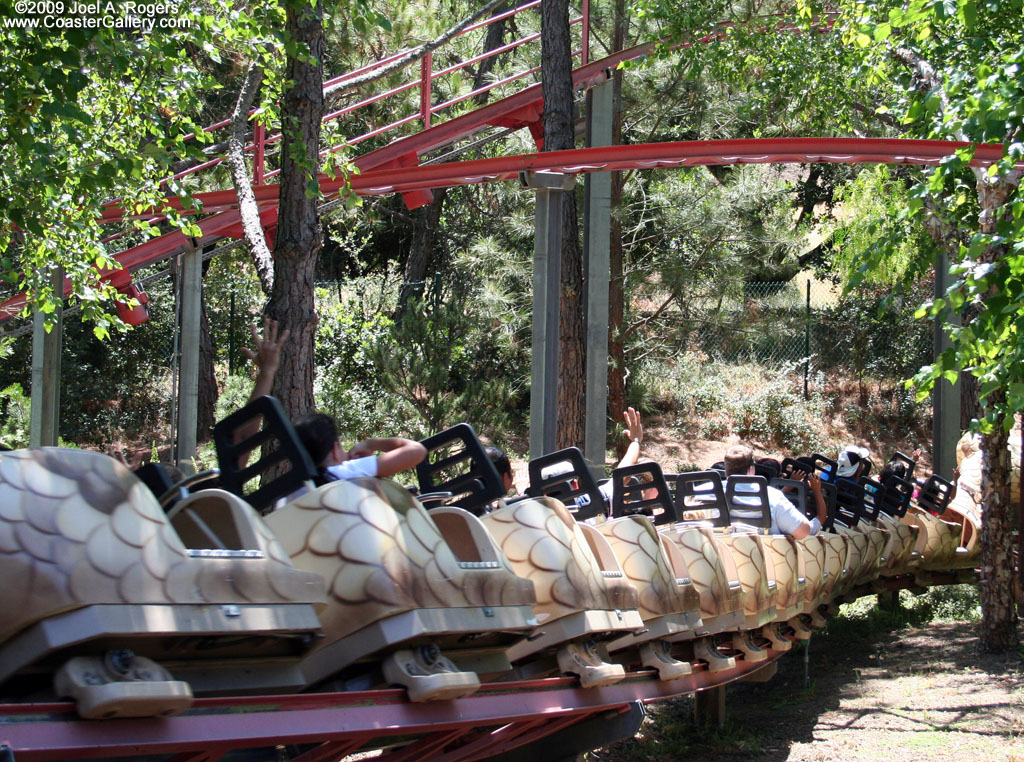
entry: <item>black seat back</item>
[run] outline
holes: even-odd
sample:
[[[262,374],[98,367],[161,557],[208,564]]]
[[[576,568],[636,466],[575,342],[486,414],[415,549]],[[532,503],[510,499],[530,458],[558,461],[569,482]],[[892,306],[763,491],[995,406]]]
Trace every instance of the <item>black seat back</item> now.
[[[767,482],[764,477],[753,475],[730,475],[726,482],[726,500],[732,525],[743,524],[760,529],[771,529],[771,513],[767,490]]]
[[[892,517],[903,518],[911,502],[914,487],[912,483],[907,480],[892,476],[888,476],[885,483],[886,488],[881,503],[881,510]]]
[[[640,514],[650,516],[656,525],[676,522],[676,513],[669,487],[659,464],[649,461],[615,469],[612,475],[612,504],[610,518],[636,514]],[[653,495],[645,498],[644,493],[653,490]]]
[[[263,395],[217,423],[213,429],[213,437],[220,471],[220,487],[244,499],[258,511],[264,512],[280,498],[286,497],[317,477],[317,469],[299,439],[294,427],[275,398]],[[236,432],[257,418],[262,419],[259,430],[244,440],[236,442]],[[272,479],[262,478],[268,471],[282,463],[287,463],[290,468]],[[259,477],[259,487],[249,492],[251,482]],[[243,456],[248,456],[247,466],[240,467],[239,462]],[[268,451],[253,461],[253,456],[262,449]]]
[[[937,516],[942,514],[946,509],[952,497],[952,483],[933,473],[921,487],[918,493],[917,501],[919,506],[930,513]]]
[[[881,482],[863,475],[859,480],[860,486],[864,489],[863,502],[863,518],[871,523],[876,520],[885,500],[885,495],[888,490]]]
[[[444,500],[443,504],[463,508],[478,515],[484,512],[485,507],[504,496],[506,492],[503,482],[494,465],[487,455],[472,426],[463,422],[420,441],[427,450],[427,456],[415,467],[420,491],[424,495],[431,493],[450,493],[451,497]]]
[[[808,488],[805,482],[793,479],[776,477],[769,480],[769,486],[779,489],[794,506],[800,511],[801,515],[816,515],[816,511],[810,508],[808,496]]]
[[[864,512],[864,487],[848,479],[842,478],[835,483],[836,493],[836,521],[847,527],[853,527],[858,524]]]
[[[771,479],[780,476],[780,468],[772,463],[755,462],[753,465],[755,475],[761,476],[770,482]]]
[[[591,473],[581,450],[575,447],[571,447],[530,460],[529,467],[530,484],[525,493],[531,497],[548,496],[560,500],[575,516],[577,520],[584,520],[608,512],[605,499]]]
[[[818,472],[821,477],[824,481],[835,482],[838,468],[837,461],[817,453],[813,453],[807,460],[814,470]]]
[[[721,473],[717,470],[711,470],[678,474],[675,480],[675,512],[677,521],[684,523],[710,523],[713,527],[724,528],[730,526],[730,515]],[[709,518],[693,518],[692,513],[696,511],[712,513]]]
[[[813,469],[809,459],[795,459],[791,457],[787,457],[782,460],[779,477],[789,479],[793,478],[794,472],[798,470],[809,474]]]
[[[830,532],[834,527],[838,507],[837,504],[837,490],[836,485],[822,480],[821,484],[823,496],[826,502],[827,516],[827,520],[825,525],[823,525],[823,529]]]
[[[896,451],[890,458],[890,462],[895,461],[906,466],[906,472],[902,478],[908,482],[913,483],[915,468],[916,470],[916,461],[911,457],[900,451]]]
[[[148,462],[135,469],[133,473],[149,488],[158,499],[174,486],[174,482],[163,464],[156,462]],[[187,495],[187,491],[185,493],[174,499],[181,499]]]

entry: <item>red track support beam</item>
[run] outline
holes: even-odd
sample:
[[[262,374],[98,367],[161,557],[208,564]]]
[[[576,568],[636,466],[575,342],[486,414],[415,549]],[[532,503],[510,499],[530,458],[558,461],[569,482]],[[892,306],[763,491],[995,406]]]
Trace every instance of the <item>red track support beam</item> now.
[[[334,762],[356,751],[368,741],[372,739],[373,734],[367,734],[367,736],[343,741],[327,742],[292,759],[291,762]]]
[[[387,762],[418,762],[418,760],[433,759],[435,754],[470,731],[468,728],[463,728],[431,735],[410,744],[397,751],[387,755]]]
[[[599,711],[619,708],[637,700],[649,701],[690,693],[740,678],[765,664],[741,662],[733,671],[712,673],[702,669],[675,681],[658,681],[651,670],[629,673],[623,681],[611,686],[583,689],[570,677],[483,685],[477,694],[450,701],[410,703],[401,690],[199,699],[186,714],[156,721],[149,719],[81,720],[75,716],[72,704],[0,705],[2,736],[20,762],[44,762],[48,760],[108,758],[149,754],[192,754],[229,749],[271,747],[282,744],[337,743],[471,731],[478,728],[530,723],[542,717],[546,723],[573,722]],[[782,653],[772,651],[771,658],[778,658]]]
[[[421,60],[420,93],[420,112],[423,123],[423,129],[429,129],[431,121],[432,95],[432,53],[428,52]]]

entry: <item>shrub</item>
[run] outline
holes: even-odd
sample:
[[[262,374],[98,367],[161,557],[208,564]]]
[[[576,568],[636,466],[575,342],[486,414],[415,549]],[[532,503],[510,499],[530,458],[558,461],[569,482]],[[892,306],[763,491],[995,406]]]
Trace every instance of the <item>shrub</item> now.
[[[28,447],[29,443],[30,421],[30,398],[24,394],[21,385],[16,383],[9,385],[0,391],[0,445],[13,449]]]

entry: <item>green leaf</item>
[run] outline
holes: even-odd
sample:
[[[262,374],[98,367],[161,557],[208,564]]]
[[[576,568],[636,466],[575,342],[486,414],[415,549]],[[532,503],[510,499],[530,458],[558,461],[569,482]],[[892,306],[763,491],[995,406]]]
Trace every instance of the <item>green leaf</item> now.
[[[977,8],[975,0],[961,0],[958,11],[958,17],[962,24],[969,29],[975,26],[977,19]]]

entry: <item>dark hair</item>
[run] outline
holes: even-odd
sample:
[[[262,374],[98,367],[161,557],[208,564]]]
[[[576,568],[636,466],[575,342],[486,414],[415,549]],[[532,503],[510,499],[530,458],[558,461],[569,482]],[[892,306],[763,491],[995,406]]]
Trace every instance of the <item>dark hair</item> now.
[[[495,467],[500,477],[508,474],[511,478],[512,472],[509,459],[506,453],[498,447],[492,446],[485,446],[484,451]]]
[[[746,445],[734,445],[727,450],[724,457],[724,464],[726,476],[738,474],[746,474],[753,462],[753,449]]]
[[[884,485],[888,486],[893,479],[906,479],[907,469],[907,465],[901,461],[895,459],[890,461],[884,466],[879,475],[879,481]]]
[[[331,416],[321,413],[315,413],[302,418],[294,425],[300,440],[316,467],[322,471],[324,466],[324,462],[339,439],[336,423]]]

